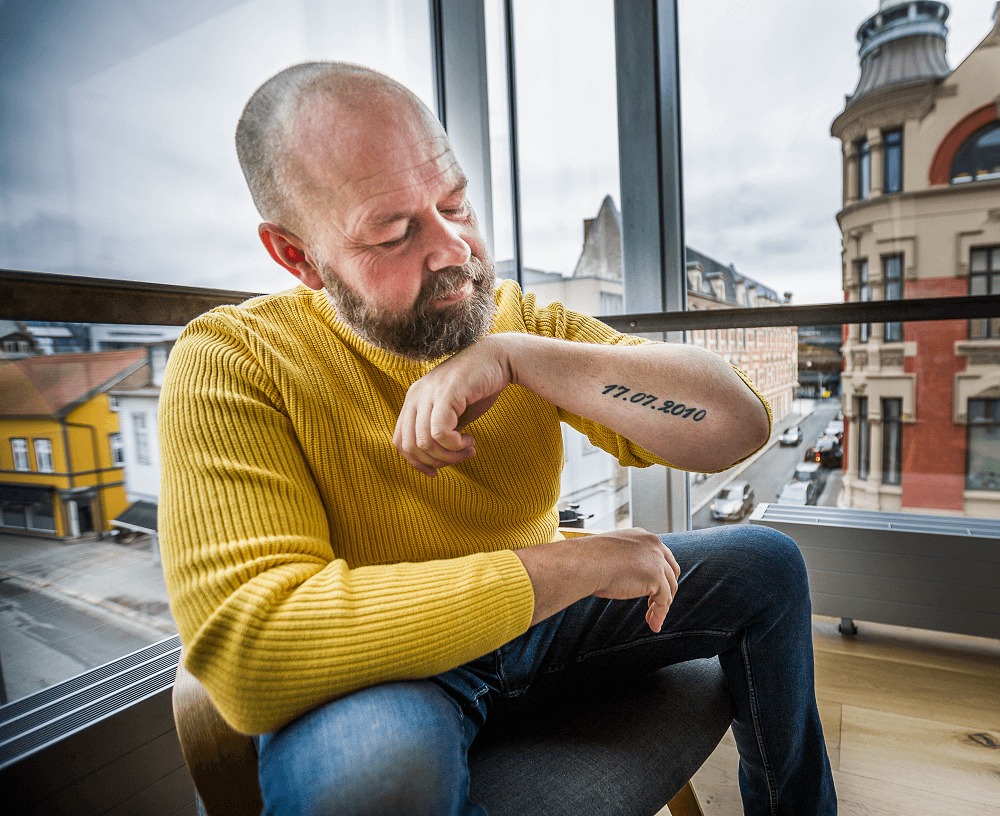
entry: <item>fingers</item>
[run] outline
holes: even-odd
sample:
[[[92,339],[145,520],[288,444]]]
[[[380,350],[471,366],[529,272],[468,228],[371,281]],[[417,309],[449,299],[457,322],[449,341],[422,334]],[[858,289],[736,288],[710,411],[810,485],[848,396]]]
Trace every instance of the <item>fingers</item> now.
[[[424,474],[433,477],[440,468],[457,464],[475,456],[475,439],[470,435],[457,431],[458,418],[455,411],[439,404],[433,404],[429,407],[406,404],[397,421],[392,442],[407,463]]]

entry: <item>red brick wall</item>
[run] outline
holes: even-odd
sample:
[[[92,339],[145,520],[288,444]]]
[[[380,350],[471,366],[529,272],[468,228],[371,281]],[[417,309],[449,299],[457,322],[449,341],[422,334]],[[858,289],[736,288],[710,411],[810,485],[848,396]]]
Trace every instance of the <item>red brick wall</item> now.
[[[904,327],[904,340],[916,343],[917,354],[904,360],[905,371],[916,375],[916,421],[905,425],[903,433],[902,507],[963,511],[966,458],[966,428],[953,422],[954,375],[966,369],[966,359],[954,355],[955,342],[968,338],[967,322],[962,320],[906,323]],[[906,298],[961,296],[968,293],[966,278],[940,278],[905,282]]]

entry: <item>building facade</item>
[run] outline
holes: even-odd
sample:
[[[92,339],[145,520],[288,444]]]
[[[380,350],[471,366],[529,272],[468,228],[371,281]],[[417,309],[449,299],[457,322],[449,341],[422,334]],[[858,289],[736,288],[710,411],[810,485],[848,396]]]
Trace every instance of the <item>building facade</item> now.
[[[937,0],[883,0],[877,13],[863,22],[858,31],[861,79],[830,129],[843,148],[843,206],[837,217],[841,229],[845,299],[849,301],[1000,294],[1000,25],[994,13],[994,28],[958,67],[951,71],[945,57],[948,7]],[[840,504],[850,507],[1000,517],[1000,319],[852,325],[845,330],[843,403],[846,421],[844,478]]]
[[[124,483],[124,460],[118,417],[106,392],[145,364],[146,351],[140,350],[36,356],[14,361],[0,362],[0,531],[64,538],[96,537],[112,529],[111,521],[128,506]]]
[[[615,315],[623,312],[622,238],[620,213],[611,197],[606,195],[594,218],[584,220],[582,250],[571,275],[529,268],[523,270],[524,289],[535,294],[539,303],[559,302],[576,311],[596,315]],[[794,411],[798,363],[797,330],[791,326],[770,328],[701,330],[690,333],[689,342],[712,350],[749,375],[771,404],[777,422]],[[613,457],[591,444],[586,437],[564,424],[563,437],[565,461],[561,489],[561,507],[578,507],[588,526],[605,530],[628,520],[628,474]],[[780,296],[771,289],[708,256],[687,247],[688,309],[764,308],[787,303],[791,297],[790,292]],[[497,263],[499,276],[513,277],[513,263],[507,260]]]

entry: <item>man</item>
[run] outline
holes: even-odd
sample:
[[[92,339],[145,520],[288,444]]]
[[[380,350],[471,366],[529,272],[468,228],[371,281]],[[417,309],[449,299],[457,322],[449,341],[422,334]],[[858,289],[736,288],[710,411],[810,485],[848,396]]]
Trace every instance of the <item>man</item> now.
[[[770,433],[770,409],[744,377],[706,350],[632,339],[557,304],[541,307],[508,280],[498,285],[466,194],[466,181],[440,125],[412,93],[388,78],[358,66],[313,62],[284,70],[254,93],[237,128],[237,150],[262,222],[258,231],[268,253],[305,286],[207,313],[190,324],[172,354],[162,399],[164,564],[187,665],[234,728],[260,736],[261,785],[268,813],[483,813],[468,797],[467,750],[486,717],[580,679],[640,672],[694,657],[719,654],[734,700],[745,804],[751,813],[833,813],[836,804],[813,692],[809,603],[804,567],[794,542],[772,531],[751,527],[659,537],[638,529],[561,541],[556,512],[562,456],[559,423],[568,422],[627,465],[662,463],[702,471],[726,468],[762,446]]]

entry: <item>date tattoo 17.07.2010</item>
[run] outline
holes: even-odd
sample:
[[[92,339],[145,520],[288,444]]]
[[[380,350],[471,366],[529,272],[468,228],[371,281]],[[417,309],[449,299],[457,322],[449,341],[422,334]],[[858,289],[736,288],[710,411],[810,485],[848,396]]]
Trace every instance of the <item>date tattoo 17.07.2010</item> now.
[[[611,383],[603,388],[603,394],[612,398],[623,400],[641,407],[649,407],[662,413],[683,418],[689,418],[696,422],[702,420],[707,416],[707,412],[703,409],[687,406],[683,403],[678,403],[668,399],[659,404],[661,400],[658,396],[641,392],[634,392],[630,387]]]

